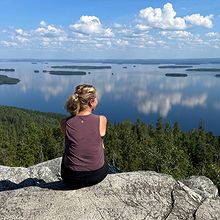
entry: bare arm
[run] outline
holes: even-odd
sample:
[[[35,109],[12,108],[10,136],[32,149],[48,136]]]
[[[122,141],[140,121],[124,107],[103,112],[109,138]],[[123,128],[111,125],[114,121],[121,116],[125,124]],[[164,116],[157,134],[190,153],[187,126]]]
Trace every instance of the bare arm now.
[[[100,118],[100,128],[99,129],[101,137],[105,136],[106,133],[107,119],[105,116],[101,115]]]

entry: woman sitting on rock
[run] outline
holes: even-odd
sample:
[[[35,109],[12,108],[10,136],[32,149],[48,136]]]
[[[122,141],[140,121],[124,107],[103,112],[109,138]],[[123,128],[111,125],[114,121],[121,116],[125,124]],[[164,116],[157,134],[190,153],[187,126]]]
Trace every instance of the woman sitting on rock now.
[[[68,98],[66,105],[66,109],[72,116],[62,120],[61,125],[62,130],[65,135],[65,147],[61,167],[61,176],[64,182],[71,188],[79,188],[93,185],[102,181],[106,176],[108,172],[108,164],[105,159],[103,142],[102,137],[105,135],[106,131],[107,120],[105,116],[92,114],[98,103],[98,99],[96,89],[91,85],[82,84],[84,85],[79,85],[75,88],[75,92]]]

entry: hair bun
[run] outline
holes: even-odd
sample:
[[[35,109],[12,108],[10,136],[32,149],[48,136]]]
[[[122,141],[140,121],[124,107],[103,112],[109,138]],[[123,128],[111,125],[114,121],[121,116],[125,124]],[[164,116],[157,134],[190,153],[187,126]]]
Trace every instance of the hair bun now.
[[[76,115],[79,111],[81,111],[85,110],[88,106],[90,101],[96,97],[96,88],[91,85],[81,84],[83,85],[79,85],[75,88],[75,92],[73,92],[71,96],[67,99],[66,106],[67,111],[72,115]]]

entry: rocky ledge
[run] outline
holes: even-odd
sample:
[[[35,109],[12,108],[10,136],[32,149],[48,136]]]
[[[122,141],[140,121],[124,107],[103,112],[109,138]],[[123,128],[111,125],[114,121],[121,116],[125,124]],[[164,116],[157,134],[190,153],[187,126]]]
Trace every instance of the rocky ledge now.
[[[154,219],[161,219],[175,220],[184,219],[188,220],[192,219],[203,220],[220,219],[220,199],[218,196],[218,191],[210,179],[203,176],[193,176],[183,181],[177,181],[171,176],[150,171],[144,171],[130,172],[115,174],[109,174],[104,181],[94,186],[89,187],[76,190],[69,190],[60,179],[60,166],[61,158],[57,158],[28,168],[0,166],[0,219],[49,219],[53,220],[58,219],[94,220],[105,219],[133,219],[137,220],[145,219],[149,220]]]

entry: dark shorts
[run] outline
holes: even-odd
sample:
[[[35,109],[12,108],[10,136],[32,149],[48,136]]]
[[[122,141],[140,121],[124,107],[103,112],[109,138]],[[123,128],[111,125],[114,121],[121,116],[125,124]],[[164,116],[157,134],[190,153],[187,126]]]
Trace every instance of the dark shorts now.
[[[107,176],[108,172],[108,164],[106,160],[104,164],[100,169],[92,171],[74,171],[66,167],[65,166],[63,162],[62,161],[61,168],[61,176],[63,180],[67,185],[67,186],[71,188],[76,189],[89,186],[94,185],[100,182]]]

